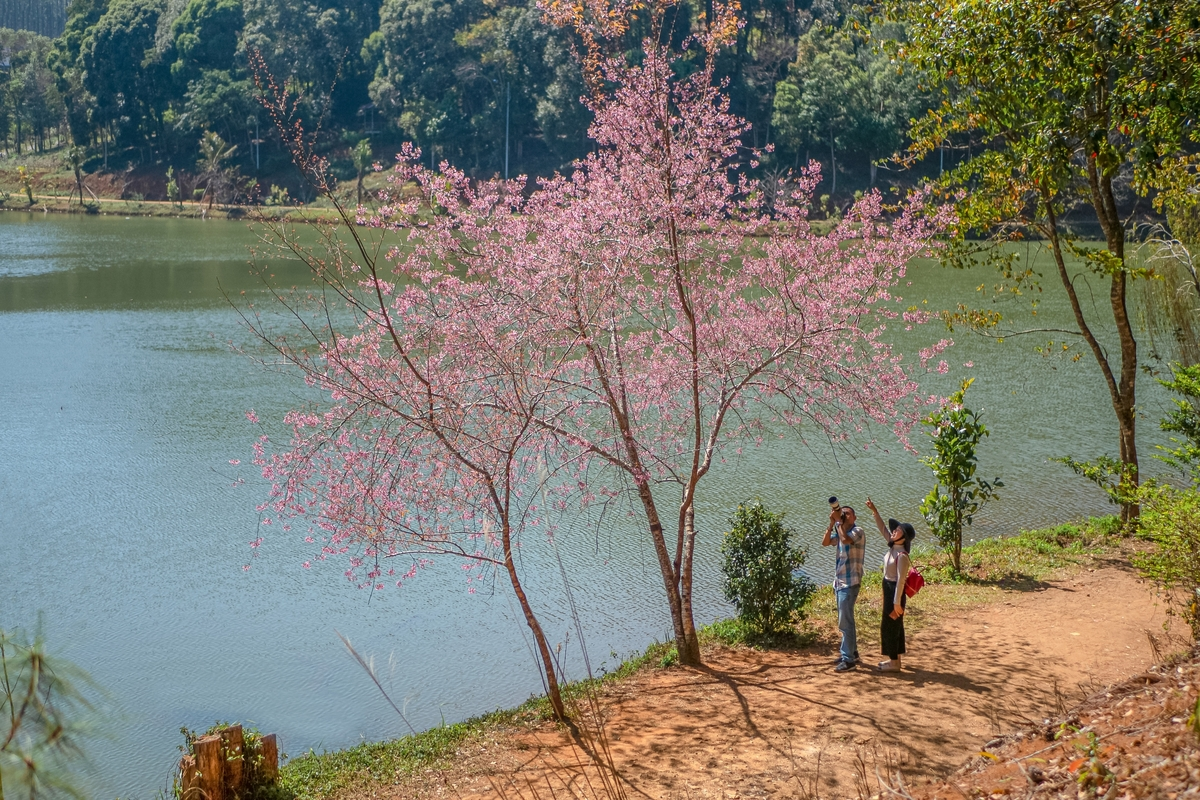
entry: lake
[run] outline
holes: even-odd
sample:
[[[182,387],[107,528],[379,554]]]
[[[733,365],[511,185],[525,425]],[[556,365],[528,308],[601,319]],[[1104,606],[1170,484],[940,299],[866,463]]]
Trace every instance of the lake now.
[[[293,755],[401,735],[409,730],[343,648],[338,631],[369,657],[417,730],[517,704],[541,689],[522,621],[503,581],[470,595],[458,564],[448,559],[399,590],[359,592],[342,577],[340,562],[304,570],[313,546],[276,530],[253,552],[266,486],[248,463],[256,429],[243,415],[251,407],[268,426],[310,396],[297,375],[265,368],[238,349],[255,345],[226,296],[270,302],[249,267],[247,249],[259,235],[240,222],[0,213],[0,587],[0,627],[42,627],[51,649],[77,663],[107,692],[104,736],[91,743],[90,796],[148,798],[168,787],[182,727],[203,728],[218,720],[238,720],[279,736],[282,749]],[[980,449],[981,474],[1004,479],[1003,497],[977,520],[972,536],[1001,534],[1111,510],[1099,490],[1047,459],[1064,453],[1086,458],[1116,451],[1116,423],[1094,360],[1037,356],[1028,340],[997,343],[958,331],[949,376],[927,375],[928,391],[947,394],[968,375],[978,378],[968,397],[993,433]],[[831,578],[830,553],[819,548],[830,493],[860,505],[869,491],[885,516],[918,521],[917,506],[931,484],[929,470],[880,432],[882,448],[856,453],[789,435],[722,465],[707,479],[698,506],[701,537],[696,559],[697,622],[707,622],[731,612],[720,598],[717,549],[725,520],[739,501],[757,496],[787,515],[810,548],[809,573]],[[650,539],[633,521],[615,516],[601,530],[569,525],[559,539],[593,666],[608,666],[671,632]],[[572,620],[564,612],[562,580],[544,544],[528,543],[523,552],[533,600],[552,641],[565,643],[567,677],[584,676]],[[913,269],[905,299],[937,308],[954,305],[991,277],[922,264]],[[1145,375],[1141,376],[1141,454],[1147,469],[1169,398]],[[1045,327],[1070,320],[1065,300],[1049,282],[1037,317]],[[907,353],[944,335],[940,325],[929,325],[902,341]],[[308,280],[298,264],[282,262],[272,267],[282,284]],[[874,538],[867,562],[877,563],[883,552]]]

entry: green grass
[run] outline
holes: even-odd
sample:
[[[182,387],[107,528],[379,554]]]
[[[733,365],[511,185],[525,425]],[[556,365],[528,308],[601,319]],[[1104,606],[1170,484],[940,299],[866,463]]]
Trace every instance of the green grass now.
[[[456,724],[438,727],[415,735],[381,743],[364,743],[350,749],[320,753],[310,752],[287,762],[281,770],[279,783],[285,797],[293,797],[297,800],[328,797],[349,789],[375,784],[389,785],[422,769],[448,765],[452,757],[462,745],[474,738],[482,738],[490,728],[513,721],[514,712],[498,712]]]

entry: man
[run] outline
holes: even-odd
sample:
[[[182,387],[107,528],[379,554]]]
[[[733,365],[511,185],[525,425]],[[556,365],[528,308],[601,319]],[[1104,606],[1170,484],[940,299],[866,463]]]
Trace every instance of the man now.
[[[854,611],[862,577],[865,546],[865,534],[857,524],[854,509],[848,506],[836,506],[831,509],[830,522],[822,541],[823,546],[836,545],[836,571],[833,586],[837,603],[838,625],[841,635],[840,658],[835,670],[841,673],[855,668],[859,662]]]

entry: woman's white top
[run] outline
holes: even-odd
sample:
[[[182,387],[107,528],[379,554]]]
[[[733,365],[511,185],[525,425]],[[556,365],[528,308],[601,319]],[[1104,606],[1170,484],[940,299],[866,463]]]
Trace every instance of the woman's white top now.
[[[905,552],[902,545],[891,545],[885,555],[883,565],[883,576],[884,580],[896,582],[896,593],[893,601],[895,605],[899,605],[904,595],[904,588],[911,566],[909,555]]]

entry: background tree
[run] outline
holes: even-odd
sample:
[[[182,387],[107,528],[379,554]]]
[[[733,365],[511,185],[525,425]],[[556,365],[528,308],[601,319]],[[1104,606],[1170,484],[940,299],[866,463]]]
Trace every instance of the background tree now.
[[[238,146],[226,143],[216,132],[207,131],[199,142],[200,156],[197,163],[199,170],[198,181],[202,181],[205,185],[204,193],[200,201],[207,197],[210,210],[214,200],[226,201],[234,187],[236,178],[228,163]]]
[[[80,204],[84,205],[83,188],[83,172],[82,168],[85,156],[83,149],[77,146],[73,145],[66,152],[64,158],[67,164],[71,168],[75,178]]]
[[[356,204],[361,206],[363,193],[363,179],[366,172],[372,165],[372,149],[369,139],[363,139],[356,144],[351,152],[352,160],[357,172],[356,181]]]
[[[160,89],[166,84],[164,71],[160,65],[146,59],[153,50],[155,32],[159,16],[165,7],[165,0],[113,0],[95,25],[89,28],[81,46],[82,85],[95,99],[94,115],[120,144],[135,144],[153,132],[160,102]]]
[[[1048,240],[1060,282],[1073,309],[1075,329],[1057,332],[1079,337],[1092,353],[1108,390],[1118,425],[1119,460],[1129,485],[1137,486],[1136,395],[1137,343],[1128,307],[1128,283],[1140,273],[1126,251],[1128,202],[1122,197],[1122,185],[1146,193],[1162,180],[1162,167],[1195,132],[1194,117],[1200,106],[1196,60],[1200,43],[1196,0],[1128,4],[1117,0],[1068,0],[1049,4],[1026,0],[918,0],[886,4],[889,14],[906,25],[910,41],[896,45],[897,53],[943,88],[943,103],[915,126],[913,154],[924,155],[953,136],[973,136],[980,149],[948,175],[947,185],[969,188],[959,205],[964,229],[992,235],[996,244],[1030,232]],[[1098,223],[1106,244],[1101,249],[1076,246],[1063,222],[1064,216],[1085,211]],[[1107,299],[1104,322],[1081,295],[1081,283],[1098,283]],[[999,320],[995,314],[959,315],[956,320],[994,329]],[[1119,347],[1112,354],[1102,345],[1097,325],[1114,327]],[[1086,273],[1075,276],[1066,262],[1072,252],[1084,261]],[[1123,522],[1136,518],[1136,502],[1122,505]],[[1011,257],[998,258],[1011,277]]]
[[[937,483],[920,505],[920,510],[939,542],[950,553],[954,574],[961,574],[962,529],[972,523],[974,515],[990,500],[997,498],[996,489],[1004,486],[998,477],[989,482],[977,477],[977,445],[990,434],[981,421],[981,414],[964,406],[966,390],[974,383],[971,379],[964,382],[960,390],[952,395],[942,409],[926,418],[923,423],[929,427],[934,453],[922,460],[934,473]]]

